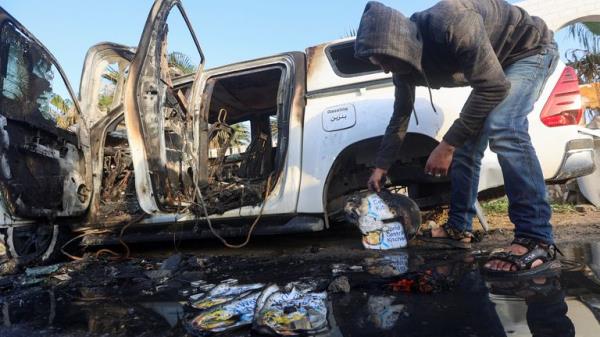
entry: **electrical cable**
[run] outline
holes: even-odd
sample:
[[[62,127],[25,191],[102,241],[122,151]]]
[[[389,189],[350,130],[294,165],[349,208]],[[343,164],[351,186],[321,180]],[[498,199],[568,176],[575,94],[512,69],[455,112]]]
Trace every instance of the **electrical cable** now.
[[[249,243],[256,226],[261,218],[263,214],[267,199],[270,194],[271,187],[271,183],[272,175],[269,175],[267,181],[265,195],[261,208],[257,217],[252,224],[247,234],[246,239],[243,243],[236,245],[231,244],[225,239],[216,232],[212,225],[204,200],[202,193],[196,182],[195,183],[195,188],[206,218],[207,223],[212,234],[223,243],[226,247],[236,249],[243,248]]]
[[[128,245],[122,239],[125,231],[128,227],[134,224],[140,222],[144,218],[146,214],[141,214],[136,218],[129,222],[121,229],[119,237],[119,242],[125,249],[125,254],[120,254],[113,251],[109,249],[102,249],[96,252],[96,257],[100,257],[102,254],[107,253],[113,256],[112,260],[122,260],[130,258],[130,249]],[[63,249],[74,241],[87,235],[102,234],[112,233],[112,231],[104,229],[102,230],[87,230],[83,233],[71,239],[61,246],[60,251],[66,256],[71,259],[76,261],[83,260],[85,257],[76,256],[68,253]]]

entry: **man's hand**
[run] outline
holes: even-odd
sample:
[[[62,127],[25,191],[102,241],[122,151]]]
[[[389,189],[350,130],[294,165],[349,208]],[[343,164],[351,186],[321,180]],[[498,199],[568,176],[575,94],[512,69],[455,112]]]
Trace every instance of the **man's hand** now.
[[[369,179],[368,184],[368,188],[372,191],[380,192],[381,190],[381,185],[382,181],[385,177],[387,174],[387,170],[382,169],[380,168],[376,168],[372,173]]]
[[[432,152],[429,157],[427,163],[425,167],[425,173],[434,176],[439,177],[447,175],[453,158],[455,147],[449,144],[444,141],[442,141]]]

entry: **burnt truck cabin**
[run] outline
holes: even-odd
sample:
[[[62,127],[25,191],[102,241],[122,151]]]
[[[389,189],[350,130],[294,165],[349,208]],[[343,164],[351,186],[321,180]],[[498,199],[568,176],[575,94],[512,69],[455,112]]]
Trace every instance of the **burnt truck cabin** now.
[[[269,65],[262,67],[217,75],[208,78],[205,91],[204,113],[208,118],[208,161],[199,165],[208,165],[208,183],[204,190],[209,214],[221,214],[229,210],[245,206],[254,206],[263,202],[267,187],[271,189],[280,174],[284,163],[287,144],[287,131],[289,109],[283,100],[289,90],[285,75],[287,71],[284,65]]]
[[[51,54],[28,32],[4,12],[0,12],[0,190],[5,211],[13,217],[26,218],[47,218],[80,216],[87,210],[91,185],[86,165],[84,149],[80,141],[80,134],[85,134],[85,126],[80,118],[79,107],[61,70]]]

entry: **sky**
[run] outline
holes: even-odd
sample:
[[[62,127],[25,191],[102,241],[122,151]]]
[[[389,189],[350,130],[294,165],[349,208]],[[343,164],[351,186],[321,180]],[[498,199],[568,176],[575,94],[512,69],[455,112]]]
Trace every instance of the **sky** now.
[[[300,1],[282,0],[184,0],[183,4],[206,58],[206,67],[213,67],[289,51],[303,51],[307,47],[344,37],[352,30],[357,28],[366,0],[304,0]],[[78,0],[1,0],[0,5],[32,32],[54,55],[66,73],[70,83],[77,93],[83,62],[87,49],[98,42],[107,41],[133,46],[137,46],[146,19],[152,4],[153,0],[104,0],[100,1]],[[437,0],[408,1],[404,0],[383,0],[384,3],[399,10],[408,15],[432,6]],[[562,33],[556,39],[560,46],[571,45]]]

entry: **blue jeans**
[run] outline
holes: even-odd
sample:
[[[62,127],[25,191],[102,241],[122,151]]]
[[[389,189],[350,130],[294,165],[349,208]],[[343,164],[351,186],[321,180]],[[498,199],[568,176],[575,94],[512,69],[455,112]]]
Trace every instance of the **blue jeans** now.
[[[547,47],[539,54],[519,60],[505,69],[505,74],[512,85],[509,94],[489,115],[479,136],[471,139],[455,151],[450,173],[452,189],[448,225],[460,231],[472,231],[472,220],[476,213],[475,206],[477,196],[481,162],[484,152],[489,143],[490,149],[497,154],[504,178],[504,185],[509,203],[509,218],[515,226],[515,237],[525,237],[551,244],[553,242],[552,227],[550,223],[551,209],[549,205],[542,171],[528,133],[528,122],[527,118],[545,85],[547,79],[554,69],[559,56],[555,44]]]

